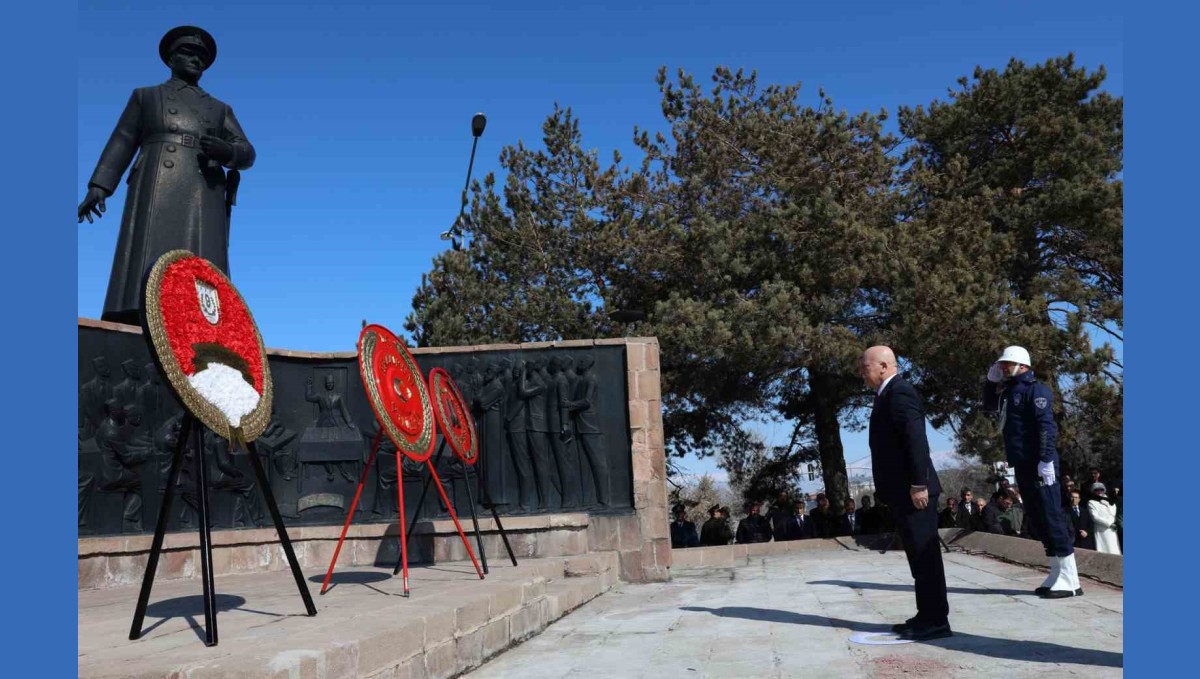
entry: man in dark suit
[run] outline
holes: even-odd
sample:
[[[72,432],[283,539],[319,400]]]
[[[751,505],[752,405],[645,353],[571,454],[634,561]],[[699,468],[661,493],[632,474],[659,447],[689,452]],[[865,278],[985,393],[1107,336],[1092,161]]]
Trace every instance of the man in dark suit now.
[[[913,386],[897,375],[896,359],[891,349],[885,346],[875,346],[866,350],[861,357],[859,371],[866,385],[876,392],[870,423],[869,441],[872,455],[872,466],[877,496],[890,506],[896,527],[900,534],[915,583],[917,615],[892,627],[904,639],[925,640],[949,637],[952,633],[948,620],[948,604],[944,569],[938,536],[937,500],[941,492],[940,483],[930,458],[922,399]]]
[[[956,527],[971,530],[983,530],[982,517],[975,504],[973,494],[970,488],[965,487],[961,489],[958,509],[956,512]]]
[[[785,533],[782,539],[790,541],[794,540],[807,539],[813,537],[812,532],[812,525],[810,517],[806,516],[806,506],[804,500],[796,500],[793,502],[792,515],[787,525]],[[776,540],[778,541],[782,538],[776,533]]]
[[[1079,491],[1071,491],[1070,496],[1070,505],[1067,509],[1067,517],[1070,521],[1070,532],[1074,537],[1075,547],[1081,547],[1088,548],[1088,537],[1091,537],[1093,544],[1097,538],[1092,536],[1091,516],[1087,516],[1087,506],[1080,504]]]
[[[674,509],[674,520],[670,526],[672,549],[688,548],[701,546],[694,522],[687,520],[686,509],[683,505],[676,505]]]
[[[845,502],[845,510],[843,515],[839,519],[839,525],[838,536],[852,536],[860,533],[860,525],[858,524],[854,499],[847,499]]]

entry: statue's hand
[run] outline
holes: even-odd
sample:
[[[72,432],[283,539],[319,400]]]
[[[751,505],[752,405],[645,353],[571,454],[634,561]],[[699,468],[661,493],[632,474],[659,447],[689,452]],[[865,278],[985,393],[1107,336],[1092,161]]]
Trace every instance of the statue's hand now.
[[[229,143],[217,137],[203,134],[200,138],[200,145],[205,155],[223,164],[227,163],[233,160],[234,154],[234,149]]]
[[[79,206],[78,211],[78,223],[81,223],[86,218],[89,223],[94,223],[93,216],[98,219],[102,216],[106,209],[105,200],[110,194],[104,189],[97,186],[90,186],[84,199]]]

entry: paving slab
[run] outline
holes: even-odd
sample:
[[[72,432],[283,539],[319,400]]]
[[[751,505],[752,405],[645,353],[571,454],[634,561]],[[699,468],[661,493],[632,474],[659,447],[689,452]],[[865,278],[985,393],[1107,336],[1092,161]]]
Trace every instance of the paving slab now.
[[[1113,677],[1123,673],[1123,594],[1121,589],[1086,580],[1084,597],[1053,601],[1043,600],[1031,593],[1045,579],[1045,571],[964,553],[944,554],[954,637],[895,646],[865,646],[848,640],[857,632],[882,632],[915,613],[911,576],[903,552],[845,548],[839,551],[813,551],[752,558],[750,565],[677,571],[670,583],[620,586],[546,628],[544,632],[464,675],[472,679],[562,677],[795,677],[813,671],[836,677],[1066,676]]]

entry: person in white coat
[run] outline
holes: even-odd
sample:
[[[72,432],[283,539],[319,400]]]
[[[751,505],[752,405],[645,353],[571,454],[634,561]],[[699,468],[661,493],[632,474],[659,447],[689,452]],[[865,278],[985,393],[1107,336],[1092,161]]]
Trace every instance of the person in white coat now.
[[[1120,555],[1121,551],[1115,526],[1117,518],[1117,509],[1115,504],[1107,498],[1105,484],[1097,482],[1091,485],[1092,497],[1088,503],[1088,507],[1095,539],[1096,551],[1103,553]]]

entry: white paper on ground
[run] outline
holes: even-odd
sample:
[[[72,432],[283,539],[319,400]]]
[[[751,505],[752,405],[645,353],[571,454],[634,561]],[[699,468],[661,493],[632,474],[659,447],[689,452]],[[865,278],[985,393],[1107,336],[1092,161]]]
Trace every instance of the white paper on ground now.
[[[898,634],[890,632],[882,633],[870,633],[860,632],[851,636],[849,640],[854,643],[866,645],[889,645],[913,643],[913,640],[903,639],[899,638]]]

